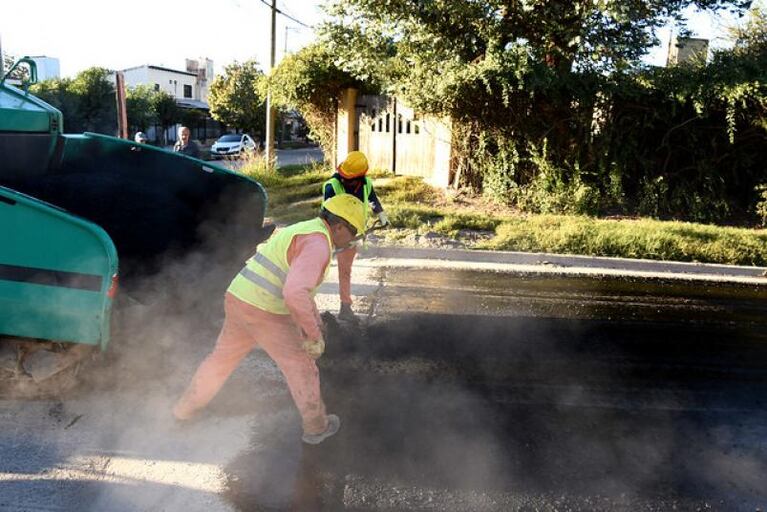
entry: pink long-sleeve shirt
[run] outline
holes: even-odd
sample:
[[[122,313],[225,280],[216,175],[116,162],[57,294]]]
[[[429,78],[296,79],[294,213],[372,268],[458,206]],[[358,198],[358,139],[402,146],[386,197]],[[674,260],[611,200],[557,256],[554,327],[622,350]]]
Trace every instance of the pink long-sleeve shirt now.
[[[312,290],[321,284],[324,278],[326,268],[330,264],[331,254],[326,235],[319,233],[294,236],[287,252],[287,258],[289,269],[283,288],[283,297],[292,319],[302,330],[307,339],[314,340],[319,339],[321,335],[320,325],[321,321],[314,299],[311,294]]]

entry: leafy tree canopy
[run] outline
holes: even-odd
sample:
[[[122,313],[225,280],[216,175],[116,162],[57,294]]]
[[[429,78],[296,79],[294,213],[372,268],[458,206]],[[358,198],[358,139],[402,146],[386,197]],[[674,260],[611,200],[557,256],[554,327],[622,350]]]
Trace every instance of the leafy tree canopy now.
[[[106,133],[114,133],[116,129],[116,113],[115,90],[110,71],[104,68],[93,67],[80,72],[71,83],[71,91],[79,96],[78,108],[84,127],[84,131],[92,131]]]
[[[308,124],[311,137],[321,145],[327,156],[334,152],[334,122],[337,105],[336,101],[343,90],[349,87],[364,89],[371,88],[335,65],[333,57],[323,44],[314,44],[304,48],[298,52],[285,57],[269,78],[263,85],[264,95],[267,87],[271,87],[273,102],[278,108],[299,110]]]
[[[66,78],[45,80],[31,86],[31,92],[62,112],[67,132],[79,132],[90,131],[113,135],[116,131],[116,113],[115,90],[108,70],[94,67],[84,70],[73,79]]]
[[[151,87],[146,85],[138,85],[127,90],[126,95],[126,103],[128,122],[132,132],[137,131],[146,131],[157,119],[157,114],[154,108],[155,96],[159,93]]]
[[[265,97],[261,92],[260,82],[264,76],[255,60],[249,60],[241,64],[236,61],[226,67],[223,75],[216,76],[211,85],[208,100],[212,117],[230,127],[249,132],[253,135],[263,134],[265,126]]]
[[[751,2],[747,0],[487,0],[328,0],[325,7],[332,20],[321,27],[321,33],[337,63],[356,77],[381,80],[388,90],[404,97],[419,110],[460,115],[464,99],[476,100],[475,91],[506,100],[515,91],[549,83],[575,70],[594,70],[601,73],[625,70],[638,65],[639,59],[657,41],[654,31],[671,20],[684,27],[683,10],[689,6],[714,10],[728,9],[741,13]]]
[[[735,54],[741,54],[746,53],[755,54],[767,52],[767,7],[754,6],[750,11],[748,21],[742,26],[737,26],[730,29],[731,34],[734,44]]]
[[[29,76],[29,70],[26,65],[22,65],[14,70],[9,76],[9,78],[21,80],[26,80]],[[16,57],[3,53],[3,64],[2,71],[0,74],[0,78],[14,65],[17,59]]]

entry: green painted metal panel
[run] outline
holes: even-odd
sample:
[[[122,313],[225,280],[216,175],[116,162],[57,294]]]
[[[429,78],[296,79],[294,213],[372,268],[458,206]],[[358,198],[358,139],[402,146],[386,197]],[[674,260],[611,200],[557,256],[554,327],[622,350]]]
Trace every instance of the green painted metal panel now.
[[[0,87],[0,131],[50,133],[57,134],[62,132],[62,115],[60,111],[36,97],[4,82]]]
[[[108,341],[108,333],[102,331],[106,327],[102,321],[104,313],[104,293],[98,292],[11,281],[0,279],[0,333],[14,336],[81,343],[105,346]]]
[[[0,231],[3,235],[3,242],[0,246],[0,334],[94,344],[105,347],[109,339],[109,319],[112,301],[108,296],[113,277],[117,274],[118,261],[115,247],[106,232],[98,226],[58,208],[7,188],[0,186]]]

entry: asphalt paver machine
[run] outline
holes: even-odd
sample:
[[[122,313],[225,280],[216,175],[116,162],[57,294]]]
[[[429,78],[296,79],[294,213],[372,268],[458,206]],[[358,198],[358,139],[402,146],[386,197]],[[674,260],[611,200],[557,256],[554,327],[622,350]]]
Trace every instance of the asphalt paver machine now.
[[[272,230],[263,226],[267,195],[259,183],[237,172],[163,149],[97,133],[65,134],[62,112],[29,93],[29,84],[36,81],[35,63],[26,57],[13,66],[28,65],[29,81],[14,87],[7,76],[0,77],[0,389],[31,395],[61,391],[77,380],[73,376],[86,355],[106,350],[112,331],[113,304],[123,291],[162,274],[163,267],[193,254],[208,259],[210,272],[243,262],[258,242],[268,237]]]

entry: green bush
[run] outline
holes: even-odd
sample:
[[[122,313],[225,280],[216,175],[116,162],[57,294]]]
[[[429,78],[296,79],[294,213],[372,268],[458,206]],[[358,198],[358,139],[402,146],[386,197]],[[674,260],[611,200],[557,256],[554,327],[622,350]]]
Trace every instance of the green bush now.
[[[767,185],[761,185],[757,187],[757,191],[759,195],[759,198],[755,210],[756,214],[759,216],[762,226],[767,226]]]

